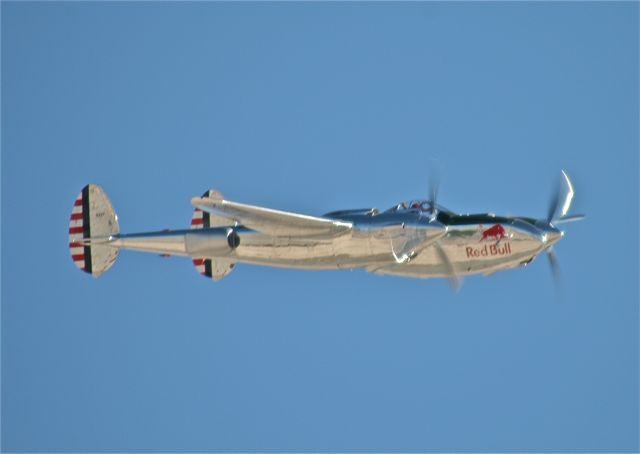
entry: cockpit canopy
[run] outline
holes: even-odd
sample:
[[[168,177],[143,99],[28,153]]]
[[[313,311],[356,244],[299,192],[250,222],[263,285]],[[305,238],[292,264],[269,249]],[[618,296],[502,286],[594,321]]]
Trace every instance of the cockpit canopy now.
[[[431,213],[431,201],[422,199],[417,199],[409,202],[402,202],[385,211],[388,212],[397,212],[418,211],[427,213]],[[436,207],[438,212],[445,213],[452,215],[456,214],[441,205],[436,203]]]

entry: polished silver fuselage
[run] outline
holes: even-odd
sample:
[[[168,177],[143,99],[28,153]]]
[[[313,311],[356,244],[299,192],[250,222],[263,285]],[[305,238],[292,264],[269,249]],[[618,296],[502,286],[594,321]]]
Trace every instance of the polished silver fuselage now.
[[[170,231],[114,236],[109,243],[116,247],[164,254],[197,257],[251,264],[312,270],[331,269],[363,269],[376,273],[422,278],[447,277],[451,272],[433,247],[425,247],[409,259],[401,263],[393,254],[393,242],[416,231],[429,231],[429,219],[419,210],[408,210],[401,212],[378,212],[372,209],[329,213],[330,217],[352,223],[352,229],[332,235],[321,234],[297,236],[270,235],[238,225],[225,227]],[[558,229],[547,229],[544,236],[540,237],[540,227],[529,227],[534,221],[524,221],[520,218],[496,217],[492,215],[457,215],[443,213],[437,218],[445,227],[437,241],[448,257],[457,275],[486,274],[525,265],[562,236]],[[227,237],[231,228],[239,236],[239,245],[233,249],[228,246]]]

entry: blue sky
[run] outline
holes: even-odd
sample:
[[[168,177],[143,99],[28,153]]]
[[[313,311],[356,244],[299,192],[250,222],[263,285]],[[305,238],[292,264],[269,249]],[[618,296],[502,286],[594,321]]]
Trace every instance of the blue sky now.
[[[638,451],[638,3],[632,3],[145,3],[2,3],[2,451],[597,451]],[[567,226],[567,235],[556,249],[564,273],[564,295],[556,297],[545,258],[535,261],[527,269],[469,278],[457,296],[441,281],[380,277],[361,272],[310,272],[241,266],[219,284],[199,277],[189,260],[123,252],[113,269],[97,281],[75,269],[67,250],[67,223],[73,200],[86,182],[100,183],[112,198],[123,232],[188,227],[192,212],[190,198],[214,187],[233,200],[314,214],[350,207],[388,207],[399,200],[426,196],[431,163],[441,168],[440,202],[454,211],[544,216],[552,187],[565,167],[577,191],[573,212],[587,212],[589,220]]]

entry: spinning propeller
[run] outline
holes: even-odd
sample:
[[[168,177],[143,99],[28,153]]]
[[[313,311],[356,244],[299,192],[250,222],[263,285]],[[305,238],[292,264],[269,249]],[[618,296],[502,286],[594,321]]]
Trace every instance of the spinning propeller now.
[[[556,185],[551,197],[546,218],[537,220],[533,223],[517,218],[511,218],[511,225],[539,239],[546,254],[556,287],[560,286],[561,276],[559,263],[552,246],[565,234],[556,226],[560,224],[584,219],[585,215],[568,215],[574,195],[573,185],[563,169],[561,182]],[[401,242],[395,247],[392,241],[392,251],[397,263],[407,263],[426,248],[433,247],[440,263],[445,271],[445,275],[452,289],[457,292],[462,284],[462,279],[458,274],[453,263],[441,243],[442,238],[446,237],[448,228],[438,220],[438,206],[437,201],[439,189],[439,180],[435,172],[431,172],[429,183],[428,213],[420,211],[419,217],[428,217],[428,227],[440,230],[439,235],[431,237],[428,241],[416,230],[413,234],[405,235],[396,239]]]
[[[434,248],[439,259],[446,269],[447,279],[451,288],[456,292],[461,288],[463,281],[461,277],[457,275],[455,268],[452,262],[444,249],[438,240],[433,245]],[[437,221],[438,209],[437,204],[437,200],[439,189],[439,179],[436,172],[432,170],[429,181],[429,190],[430,198],[429,202],[430,208],[429,223],[441,225],[446,229],[446,227]]]
[[[574,190],[572,184],[565,171],[563,169],[561,183],[556,185],[551,197],[547,214],[547,217],[536,221],[535,226],[542,241],[546,244],[545,249],[550,267],[556,287],[559,287],[561,283],[561,274],[558,260],[553,248],[553,244],[559,240],[565,233],[556,227],[559,224],[581,220],[586,217],[583,215],[568,215],[574,195]]]
[[[556,225],[585,219],[585,215],[568,215],[574,196],[574,191],[571,181],[563,169],[561,182],[557,184],[552,194],[546,218],[537,220],[534,225],[521,219],[513,219],[512,225],[537,236],[544,245],[544,249],[547,255],[548,261],[556,287],[560,287],[561,279],[561,273],[558,259],[552,247],[565,234]],[[439,259],[445,268],[450,286],[454,291],[458,291],[462,284],[462,278],[457,275],[454,265],[438,240],[432,244]],[[431,197],[429,223],[440,223],[436,220],[438,215],[437,201],[439,182],[436,174],[432,173],[430,180],[429,192]]]

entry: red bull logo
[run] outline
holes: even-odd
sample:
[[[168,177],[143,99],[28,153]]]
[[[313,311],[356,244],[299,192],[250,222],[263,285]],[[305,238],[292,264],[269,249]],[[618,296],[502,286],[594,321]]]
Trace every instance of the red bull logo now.
[[[498,241],[506,236],[506,232],[502,225],[496,224],[490,228],[482,231],[482,237],[480,241],[491,238],[493,238]]]
[[[497,244],[489,245],[485,244],[484,246],[476,248],[472,247],[466,247],[466,254],[467,258],[477,258],[484,257],[503,256],[510,255],[512,252],[510,244],[511,243],[505,242],[500,246]]]

